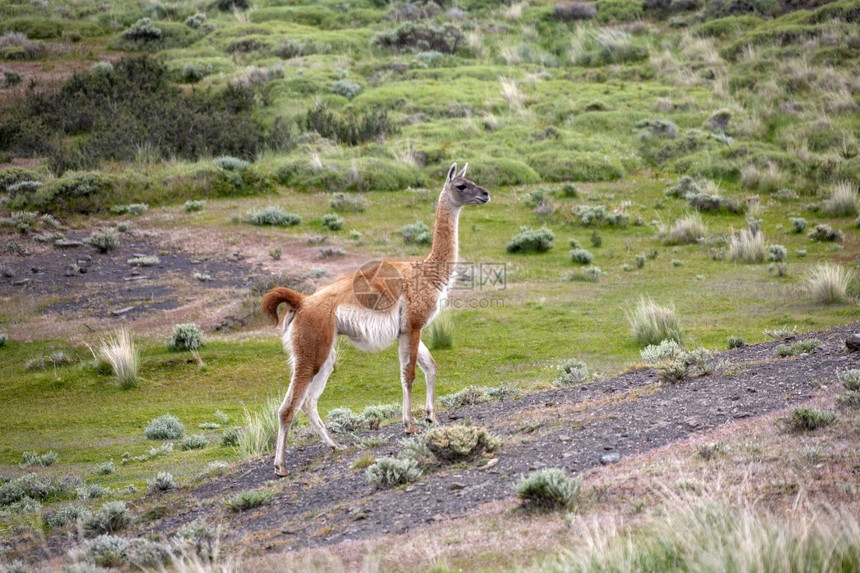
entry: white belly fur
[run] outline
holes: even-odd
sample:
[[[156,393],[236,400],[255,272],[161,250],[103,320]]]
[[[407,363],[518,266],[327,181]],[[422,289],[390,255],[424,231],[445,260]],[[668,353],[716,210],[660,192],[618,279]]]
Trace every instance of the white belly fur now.
[[[336,311],[337,327],[337,333],[346,336],[350,342],[362,351],[373,352],[383,350],[399,337],[402,330],[402,309],[403,301],[401,300],[388,312],[380,312],[361,307],[346,305],[338,307]]]

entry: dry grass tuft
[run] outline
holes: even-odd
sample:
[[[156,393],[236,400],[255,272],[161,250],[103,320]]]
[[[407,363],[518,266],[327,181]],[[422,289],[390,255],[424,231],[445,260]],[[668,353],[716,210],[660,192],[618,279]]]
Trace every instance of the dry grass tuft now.
[[[138,386],[138,372],[140,360],[139,352],[130,333],[126,328],[122,328],[102,342],[98,349],[93,352],[94,359],[108,363],[121,388],[126,389]]]

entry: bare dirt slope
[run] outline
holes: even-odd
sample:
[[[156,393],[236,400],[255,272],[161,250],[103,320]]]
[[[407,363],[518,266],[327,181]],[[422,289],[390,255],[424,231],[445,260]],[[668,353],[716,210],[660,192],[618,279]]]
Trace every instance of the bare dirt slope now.
[[[856,325],[802,335],[799,339],[818,338],[822,344],[810,354],[778,359],[773,350],[785,340],[744,347],[720,354],[718,372],[674,385],[659,384],[653,368],[635,370],[614,378],[563,389],[555,389],[444,411],[439,418],[442,425],[464,420],[487,428],[504,439],[504,445],[489,461],[437,467],[409,486],[379,491],[367,484],[363,469],[351,469],[355,460],[369,453],[357,446],[358,439],[373,435],[386,439],[384,444],[368,451],[374,458],[398,453],[403,435],[398,422],[348,439],[350,450],[333,453],[319,440],[295,447],[287,453],[291,477],[279,480],[274,477],[271,457],[239,464],[197,486],[142,500],[142,509],[161,506],[168,509],[165,516],[140,524],[138,533],[168,536],[195,519],[224,523],[225,544],[239,550],[248,546],[272,552],[327,545],[419,528],[426,524],[461,517],[487,503],[512,497],[515,482],[528,471],[543,467],[562,467],[575,474],[610,460],[607,455],[629,456],[651,450],[685,438],[802,402],[837,382],[837,371],[860,367],[860,354],[847,351],[843,338],[859,329]],[[264,506],[244,512],[230,512],[222,502],[239,491],[268,488],[274,494]]]

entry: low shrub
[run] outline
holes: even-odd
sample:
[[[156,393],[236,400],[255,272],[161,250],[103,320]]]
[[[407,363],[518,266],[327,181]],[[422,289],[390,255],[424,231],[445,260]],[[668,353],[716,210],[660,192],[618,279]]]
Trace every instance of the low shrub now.
[[[71,523],[75,523],[79,520],[83,520],[91,516],[91,512],[82,506],[71,505],[67,505],[54,511],[47,513],[44,518],[45,523],[52,528],[59,528]]]
[[[327,413],[326,426],[331,432],[339,434],[345,434],[354,432],[364,427],[365,423],[365,419],[360,415],[354,412],[349,408],[334,408]]]
[[[83,521],[82,525],[85,536],[90,537],[107,533],[114,533],[122,530],[128,527],[132,522],[132,516],[124,501],[113,501],[104,503],[98,510]]]
[[[570,254],[571,260],[576,263],[587,265],[593,262],[594,257],[589,251],[585,249],[580,248],[578,249],[571,249]]]
[[[554,234],[549,228],[545,227],[538,229],[530,229],[526,227],[521,227],[520,233],[513,237],[506,247],[507,252],[512,253],[546,252],[552,248],[552,242],[554,239]]]
[[[374,405],[368,406],[362,411],[361,417],[370,429],[378,429],[384,420],[392,417],[397,413],[398,409],[396,406],[390,405]]]
[[[244,511],[258,507],[265,503],[270,499],[272,492],[268,490],[247,490],[239,493],[226,500],[223,504],[230,510],[236,512]]]
[[[348,80],[337,80],[330,86],[329,91],[337,95],[339,95],[351,100],[359,94],[362,89],[359,84]]]
[[[836,413],[828,410],[820,410],[809,407],[795,407],[792,411],[790,416],[786,421],[789,428],[794,431],[800,432],[813,430],[830,425],[835,422],[837,417]]]
[[[169,440],[181,438],[184,434],[184,427],[177,418],[169,414],[165,414],[149,422],[145,430],[145,436],[151,440]]]
[[[161,492],[170,490],[176,487],[175,481],[173,475],[167,472],[159,472],[156,477],[146,482],[148,487],[149,492]]]
[[[110,475],[116,472],[116,467],[113,461],[104,462],[99,464],[94,468],[93,473],[97,475]]]
[[[774,355],[781,358],[801,355],[810,353],[821,344],[821,341],[813,338],[797,342],[789,345],[785,344],[777,346],[774,351]]]
[[[22,454],[22,467],[40,466],[45,467],[54,465],[59,459],[57,452],[50,451],[40,454],[36,452],[30,452],[24,451]]]
[[[334,197],[330,201],[330,207],[337,212],[363,212],[366,207],[366,202],[363,196],[351,196],[344,193],[335,193]]]
[[[583,2],[565,2],[554,5],[552,14],[554,19],[565,22],[590,20],[595,17],[597,10],[594,4]]]
[[[787,249],[782,245],[773,244],[768,246],[768,260],[775,262],[780,262],[785,260],[787,256]]]
[[[422,473],[417,461],[411,458],[402,458],[384,457],[378,459],[364,471],[368,483],[379,488],[389,488],[398,485],[412,482],[419,478]]]
[[[571,480],[563,469],[557,468],[544,468],[530,473],[522,478],[516,485],[516,495],[523,501],[525,506],[545,510],[551,510],[567,508],[577,498],[581,490],[581,480]]]
[[[666,339],[655,345],[649,345],[640,351],[641,358],[645,363],[654,364],[668,360],[680,360],[683,356],[685,352],[681,346],[674,340],[670,339]]]
[[[175,325],[171,334],[166,343],[168,349],[173,351],[192,350],[196,350],[204,346],[204,340],[203,335],[199,327],[193,323],[180,324]]]
[[[803,233],[807,226],[807,221],[803,218],[797,217],[799,218],[790,218],[789,222],[791,227],[791,232],[797,234]]]
[[[851,369],[838,373],[838,379],[847,391],[860,391],[860,369]]]
[[[373,38],[371,43],[376,46],[397,51],[423,52],[436,51],[445,54],[453,54],[457,52],[464,41],[464,37],[461,31],[457,26],[448,23],[440,25],[433,23],[425,23],[405,22],[395,29],[378,32]]]
[[[110,212],[115,215],[124,215],[126,214],[136,216],[141,215],[147,212],[149,208],[149,205],[144,203],[136,203],[132,204],[118,205],[111,207]]]
[[[740,348],[746,345],[742,337],[740,336],[731,335],[727,339],[727,348],[729,349]]]
[[[186,212],[196,212],[201,211],[205,208],[207,201],[205,200],[189,200],[185,202],[183,207]]]
[[[333,231],[337,231],[342,229],[344,221],[339,215],[332,213],[328,214],[325,214],[322,219],[322,223],[325,228]]]
[[[683,338],[683,334],[673,308],[657,306],[651,299],[643,296],[638,301],[634,309],[628,307],[627,314],[634,340],[643,348],[652,345],[658,345],[665,340],[671,340],[680,344]]]
[[[249,222],[254,225],[261,226],[271,225],[272,226],[291,226],[298,225],[302,220],[300,216],[286,211],[280,207],[276,206],[271,206],[261,210],[251,211],[248,212]]]
[[[580,224],[584,226],[597,225],[604,222],[607,218],[608,214],[605,206],[601,205],[592,206],[586,205],[578,205],[574,213],[578,219]]]
[[[84,239],[84,242],[96,248],[99,252],[106,253],[117,248],[119,245],[119,238],[116,231],[113,229],[105,229],[105,230],[93,232],[88,237]]]
[[[183,438],[179,445],[180,450],[202,449],[208,446],[208,440],[203,434],[193,434],[192,435],[188,435]]]
[[[558,387],[564,387],[583,383],[588,380],[588,370],[587,365],[583,361],[574,358],[566,361],[559,367],[560,373],[553,384]]]
[[[493,452],[501,446],[501,440],[493,436],[484,429],[478,427],[456,424],[448,426],[443,426],[431,429],[424,437],[424,443],[437,459],[446,462],[467,461],[475,458],[485,452]]]
[[[318,103],[297,119],[300,127],[306,131],[315,132],[324,138],[331,139],[348,146],[356,146],[362,143],[384,139],[388,135],[395,135],[400,131],[391,121],[386,110],[371,110],[359,115],[348,114],[342,117],[329,110],[324,103]]]
[[[816,241],[829,242],[841,242],[844,237],[842,231],[833,228],[826,224],[816,224],[808,234],[809,238]]]
[[[405,244],[426,245],[432,244],[432,235],[430,230],[426,224],[422,222],[411,223],[400,228],[398,232],[402,235]]]

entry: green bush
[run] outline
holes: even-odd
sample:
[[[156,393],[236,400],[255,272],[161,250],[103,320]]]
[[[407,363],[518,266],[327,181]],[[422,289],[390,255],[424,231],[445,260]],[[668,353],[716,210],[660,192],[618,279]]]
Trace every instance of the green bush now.
[[[207,202],[204,200],[189,200],[185,202],[183,207],[186,212],[195,212],[202,211],[205,207]]]
[[[122,33],[122,37],[127,40],[147,42],[160,39],[163,33],[161,29],[155,26],[152,22],[150,18],[141,18]]]
[[[249,490],[238,493],[224,502],[225,506],[232,511],[236,512],[249,510],[260,506],[267,502],[273,493],[268,490]]]
[[[801,354],[806,354],[810,353],[821,344],[821,341],[813,338],[801,341],[788,345],[785,344],[777,346],[774,351],[775,356],[780,357],[784,357],[797,356]]]
[[[585,265],[590,264],[593,260],[593,255],[588,250],[580,248],[581,249],[572,249],[570,252],[570,256],[573,262]]]
[[[384,457],[378,459],[366,469],[365,474],[368,483],[379,488],[389,488],[397,485],[409,483],[415,481],[421,475],[421,471],[416,460],[409,458],[402,458]]]
[[[295,214],[287,212],[283,208],[276,206],[271,206],[261,210],[251,211],[248,212],[249,222],[254,225],[263,226],[294,226],[301,223],[301,217]]]
[[[787,421],[789,428],[795,431],[810,431],[830,425],[837,420],[836,413],[828,410],[820,410],[808,407],[795,407]]]
[[[191,350],[196,350],[204,346],[204,341],[202,333],[199,327],[193,323],[187,323],[174,326],[171,336],[167,339],[167,348],[172,351]]]
[[[732,335],[727,338],[727,346],[729,349],[740,348],[746,345],[742,337],[738,336]]]
[[[562,509],[569,506],[579,495],[581,488],[581,480],[571,480],[563,469],[555,468],[546,468],[537,470],[522,478],[516,485],[516,495],[523,501],[526,506],[544,510]]]
[[[636,0],[597,0],[596,5],[596,20],[603,23],[614,21],[624,22],[637,20],[644,16],[643,4]]]
[[[405,22],[395,29],[378,32],[373,38],[371,43],[377,47],[399,51],[420,52],[435,51],[447,54],[453,54],[457,52],[464,41],[464,36],[458,27],[449,23],[438,25],[434,23],[423,23]]]
[[[22,453],[22,461],[21,465],[24,467],[37,466],[47,467],[55,464],[59,459],[57,452],[50,451],[40,454],[36,452],[28,452],[26,451]]]
[[[332,213],[323,216],[322,221],[323,227],[330,230],[335,231],[341,230],[344,222],[342,218],[336,214]]]
[[[432,244],[432,235],[430,230],[426,224],[422,222],[411,223],[400,228],[398,232],[402,235],[405,244],[426,245]]]
[[[479,156],[470,161],[469,177],[488,188],[493,187],[530,184],[538,183],[541,179],[540,175],[526,163],[518,160],[496,157]]]
[[[648,364],[656,364],[663,361],[670,360],[680,360],[684,356],[685,352],[678,342],[672,339],[664,339],[658,344],[652,344],[647,346],[639,352],[643,361]]]
[[[613,181],[626,176],[626,170],[619,160],[612,155],[592,152],[559,151],[546,151],[534,154],[530,157],[529,164],[541,177],[546,182],[567,182],[571,181],[594,182]]]
[[[560,373],[554,384],[555,386],[564,387],[583,383],[588,380],[588,371],[587,366],[583,361],[576,359],[568,359],[559,367]]]
[[[173,475],[167,472],[159,472],[156,477],[151,480],[147,480],[147,484],[149,492],[161,492],[170,490],[176,487],[175,481]]]
[[[792,233],[799,234],[804,232],[807,226],[807,221],[803,218],[797,217],[799,218],[790,218],[789,223],[790,221],[791,231]]]
[[[44,519],[46,524],[52,528],[60,528],[70,523],[74,523],[81,519],[82,521],[90,516],[91,512],[82,506],[68,505],[54,511],[47,513]]]
[[[132,516],[124,501],[115,501],[104,503],[99,510],[83,520],[83,530],[85,536],[90,537],[107,533],[114,533],[122,530],[128,527],[132,521]]]
[[[331,432],[339,434],[347,434],[359,430],[365,426],[366,420],[360,415],[355,413],[349,408],[335,408],[329,411],[326,420],[326,426]]]
[[[145,436],[151,440],[168,440],[181,438],[184,434],[184,427],[177,418],[169,414],[156,418],[149,422],[145,430]]]
[[[84,241],[94,247],[100,252],[104,253],[116,249],[119,245],[119,239],[115,229],[106,229],[104,230],[91,233]]]
[[[316,132],[323,137],[335,140],[345,145],[355,146],[365,142],[382,139],[388,135],[395,135],[400,131],[391,121],[386,110],[370,111],[360,115],[348,115],[341,117],[329,110],[324,103],[318,103],[298,118],[298,124],[303,130]]]
[[[546,227],[538,229],[530,229],[526,227],[522,227],[519,234],[513,237],[506,247],[507,252],[512,253],[546,252],[552,248],[552,242],[554,239],[554,233]]]
[[[860,369],[852,369],[838,373],[838,378],[845,389],[849,391],[860,391]]]
[[[208,440],[203,434],[194,434],[192,435],[188,435],[183,438],[179,445],[180,450],[202,449],[208,446]]]
[[[501,446],[501,440],[492,435],[483,428],[457,424],[437,427],[429,431],[424,438],[424,442],[432,454],[441,461],[452,462],[472,460],[485,452],[493,452]]]
[[[816,224],[808,234],[809,238],[816,241],[829,242],[841,242],[845,236],[841,231],[833,228],[826,224]]]
[[[4,347],[7,343],[9,338],[8,339],[8,334],[4,333],[0,333],[0,347]]]

